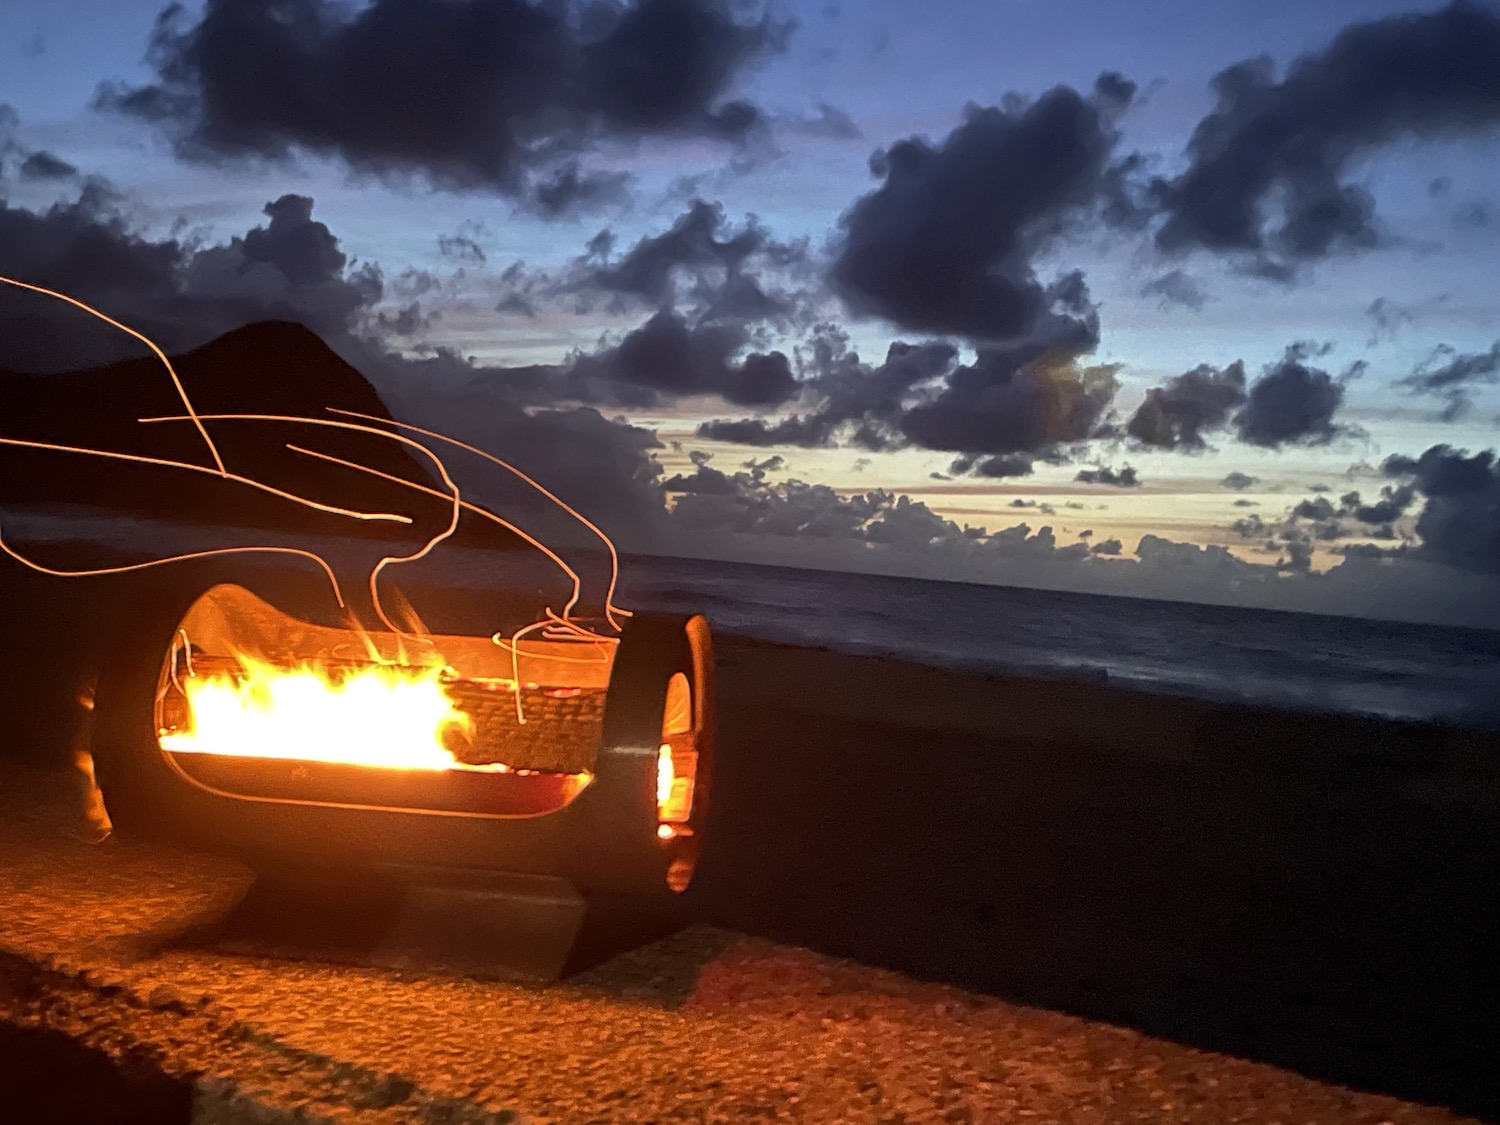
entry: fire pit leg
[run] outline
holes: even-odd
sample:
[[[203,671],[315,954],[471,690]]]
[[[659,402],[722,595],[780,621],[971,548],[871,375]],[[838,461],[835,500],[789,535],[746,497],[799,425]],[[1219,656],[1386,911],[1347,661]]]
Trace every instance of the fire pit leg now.
[[[484,887],[419,885],[410,887],[398,923],[388,939],[390,950],[399,957],[414,949],[449,970],[476,976],[502,976],[512,979],[550,981],[560,978],[587,909],[586,899],[571,883],[557,878],[533,876],[492,877]]]
[[[440,872],[429,878],[379,874],[353,888],[347,874],[262,873],[238,905],[215,929],[214,948],[233,954],[332,961],[372,967],[447,972],[492,979],[550,981],[561,977],[586,913],[586,898],[568,881],[553,877]]]

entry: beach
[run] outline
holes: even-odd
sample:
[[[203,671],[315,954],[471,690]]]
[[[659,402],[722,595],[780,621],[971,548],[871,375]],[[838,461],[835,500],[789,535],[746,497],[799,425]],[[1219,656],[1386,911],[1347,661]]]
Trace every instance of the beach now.
[[[156,849],[88,848],[66,832],[78,809],[61,756],[79,728],[67,685],[85,676],[119,587],[17,578],[8,601],[7,748],[4,799],[6,1022],[59,1028],[88,1046],[153,1043],[163,1070],[214,1075],[241,1090],[235,1066],[271,1066],[230,1049],[244,1027],[306,1062],[275,1065],[321,1089],[338,1063],[410,1082],[414,1090],[536,1120],[731,1120],[753,1115],[813,1121],[1198,1120],[1438,1121],[1500,1115],[1493,1065],[1500,1039],[1483,987],[1500,934],[1494,903],[1500,859],[1500,759],[1491,732],[1306,714],[1133,693],[1104,685],[1006,678],[736,639],[719,642],[720,735],[712,823],[697,881],[669,910],[638,921],[636,936],[555,986],[539,988],[375,969],[231,957],[186,937],[243,893],[249,873],[235,864]],[[162,1011],[145,1002],[164,983],[193,1003]]]

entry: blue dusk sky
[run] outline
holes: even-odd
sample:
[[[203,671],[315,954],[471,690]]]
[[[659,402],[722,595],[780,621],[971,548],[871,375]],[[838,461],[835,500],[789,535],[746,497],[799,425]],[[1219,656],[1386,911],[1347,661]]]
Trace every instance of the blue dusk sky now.
[[[1492,4],[1269,0],[814,2],[731,0],[215,0],[164,7],[154,0],[15,0],[0,10],[0,274],[66,291],[180,349],[259,318],[299,319],[370,377],[395,413],[516,452],[636,550],[1500,626],[1500,470],[1491,454],[1500,417],[1500,9]],[[0,368],[63,371],[127,353],[129,344],[30,293],[0,291]]]

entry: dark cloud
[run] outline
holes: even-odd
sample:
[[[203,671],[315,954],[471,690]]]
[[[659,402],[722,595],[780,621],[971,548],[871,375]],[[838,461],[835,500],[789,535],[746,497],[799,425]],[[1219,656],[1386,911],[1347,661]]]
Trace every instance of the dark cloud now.
[[[760,419],[709,422],[699,428],[700,437],[765,446],[780,444],[823,446],[842,440],[871,452],[910,446],[965,454],[962,471],[1014,475],[1019,466],[1036,457],[1067,460],[1062,448],[1096,434],[1118,386],[1114,365],[1082,366],[1071,352],[1032,345],[980,350],[972,364],[953,366],[957,351],[948,344],[892,344],[884,363],[873,369],[847,350],[847,338],[833,331],[816,337],[810,377],[804,380],[804,392],[818,403],[813,410],[773,422]]]
[[[174,287],[174,273],[185,257],[184,247],[175,241],[152,242],[132,232],[123,219],[113,213],[99,193],[86,189],[75,202],[59,203],[38,213],[0,203],[0,262],[6,275],[73,294],[135,291],[170,296]]]
[[[1365,524],[1390,524],[1407,512],[1415,498],[1415,488],[1411,485],[1398,487],[1386,486],[1381,489],[1381,500],[1369,504],[1359,503],[1353,507],[1353,516]]]
[[[1082,441],[1095,433],[1118,388],[1115,365],[1081,366],[1073,355],[1059,350],[1044,350],[1034,347],[982,349],[972,364],[958,367],[947,376],[938,394],[908,409],[899,424],[906,439],[925,448],[976,454],[1005,454],[1037,452],[1058,444]]]
[[[23,157],[29,151],[20,142],[17,136],[17,132],[20,126],[20,117],[14,107],[4,102],[0,102],[0,177],[8,173],[9,160],[18,156]]]
[[[491,281],[497,311],[535,318],[545,305],[572,300],[574,313],[595,309],[602,298],[616,314],[643,305],[658,310],[620,340],[602,344],[592,353],[574,355],[564,364],[504,373],[518,399],[539,403],[566,401],[628,407],[651,407],[683,395],[713,395],[740,406],[780,407],[804,390],[787,355],[765,348],[775,325],[799,323],[806,296],[796,285],[807,264],[805,243],[780,243],[752,219],[738,228],[727,222],[720,206],[697,200],[662,233],[645,236],[616,257],[616,235],[606,228],[589,239],[582,254],[561,270],[532,269],[515,261]],[[447,255],[471,259],[482,252],[466,227],[439,240]]]
[[[742,406],[772,406],[787,402],[799,389],[786,356],[782,352],[752,353],[738,362],[732,358],[747,343],[742,329],[714,324],[692,326],[674,312],[660,312],[624,337],[619,344],[592,355],[579,357],[572,365],[565,394],[588,401],[594,397],[600,383],[623,384],[641,392],[636,402],[654,404],[663,396],[714,395]]]
[[[487,258],[485,251],[475,239],[461,232],[437,237],[439,251],[443,257],[467,263],[484,264]]]
[[[76,167],[49,152],[39,150],[29,154],[19,167],[21,178],[27,180],[55,180],[71,178],[79,173]]]
[[[1441,444],[1429,448],[1416,458],[1394,454],[1382,466],[1390,475],[1411,476],[1410,485],[1427,497],[1416,522],[1416,531],[1421,540],[1420,555],[1458,568],[1489,574],[1500,573],[1500,464],[1493,449],[1472,455]],[[1393,497],[1409,501],[1408,493],[1397,489]]]
[[[1201,284],[1183,269],[1172,269],[1146,282],[1140,289],[1141,296],[1158,296],[1163,307],[1179,306],[1196,310],[1202,308],[1210,299]]]
[[[1240,498],[1233,501],[1233,506],[1238,507],[1253,507],[1258,506],[1257,502],[1242,498]]]
[[[762,459],[752,458],[742,463],[742,467],[750,471],[752,478],[758,480],[763,478],[765,474],[781,470],[785,464],[785,459],[779,455],[772,455]]]
[[[1266,523],[1258,513],[1251,514],[1235,521],[1231,525],[1231,529],[1243,538],[1250,539],[1259,539],[1267,537],[1274,531],[1274,525]]]
[[[738,492],[738,486],[732,478],[706,464],[698,464],[693,473],[687,475],[677,474],[662,483],[663,490],[667,492],[680,493],[699,493],[721,495],[728,495]]]
[[[419,302],[415,301],[400,308],[394,313],[381,312],[377,314],[377,322],[382,330],[394,336],[409,337],[414,336],[424,331],[440,317],[436,312],[424,313]]]
[[[1350,533],[1336,516],[1310,517],[1293,514],[1279,523],[1266,522],[1257,514],[1235,521],[1230,528],[1243,538],[1262,540],[1261,551],[1279,556],[1274,566],[1277,570],[1309,573],[1317,543],[1336,540]]]
[[[958,458],[951,464],[949,472],[956,475],[971,474],[976,476],[999,479],[1031,475],[1033,471],[1033,458],[1025,453],[995,454],[987,457],[966,456]]]
[[[1099,216],[1107,228],[1136,234],[1149,227],[1158,213],[1152,181],[1145,176],[1151,160],[1141,153],[1130,153],[1116,160],[1106,168],[1100,184]],[[1185,284],[1177,287],[1180,295],[1191,292]],[[1198,283],[1183,275],[1183,279],[1196,290]]]
[[[1221,369],[1204,364],[1175,377],[1163,386],[1149,390],[1146,398],[1127,424],[1127,434],[1144,445],[1167,449],[1202,450],[1207,446],[1202,433],[1224,426],[1232,411],[1246,401],[1246,382],[1243,363],[1238,361]]]
[[[491,282],[497,295],[496,311],[521,315],[531,319],[537,316],[543,304],[554,301],[565,288],[553,273],[546,270],[529,268],[522,262],[517,261],[510,264]]]
[[[797,382],[791,371],[788,359],[782,352],[774,351],[769,353],[752,353],[730,369],[728,376],[714,392],[729,402],[741,405],[780,405],[798,392]]]
[[[1418,462],[1417,458],[1402,454],[1391,454],[1380,465],[1380,471],[1388,476],[1408,476],[1416,472]]]
[[[1306,345],[1292,345],[1279,362],[1268,367],[1249,389],[1245,405],[1233,418],[1240,440],[1273,449],[1287,444],[1325,445],[1342,431],[1332,420],[1343,402],[1346,382],[1362,370],[1362,366],[1356,365],[1337,378],[1304,362],[1315,351]]]
[[[1041,526],[1033,536],[1030,526],[1023,523],[993,533],[978,546],[978,555],[1004,559],[1026,559],[1051,562],[1068,562],[1086,559],[1090,554],[1088,544],[1080,542],[1059,548],[1051,526]]]
[[[249,231],[239,243],[244,256],[251,261],[265,262],[277,269],[294,285],[314,285],[331,280],[341,274],[347,260],[327,225],[311,219],[314,201],[309,197],[288,194],[266,205],[263,212],[270,217],[270,225]]]
[[[698,437],[727,443],[761,447],[780,445],[817,445],[821,442],[806,439],[808,432],[802,427],[800,419],[770,423],[760,418],[716,419],[700,424],[696,432]]]
[[[1492,385],[1500,381],[1500,339],[1485,352],[1460,354],[1451,345],[1441,345],[1408,376],[1398,381],[1398,385],[1408,387],[1413,394],[1439,397],[1445,401],[1441,417],[1446,421],[1454,421],[1467,414],[1473,405],[1472,389],[1479,384]]]
[[[1304,499],[1289,508],[1285,519],[1271,523],[1256,513],[1235,521],[1230,528],[1243,538],[1262,541],[1262,550],[1282,555],[1277,565],[1283,569],[1306,570],[1310,568],[1313,550],[1320,543],[1330,543],[1349,537],[1366,537],[1389,540],[1397,538],[1396,522],[1406,515],[1417,497],[1415,487],[1407,485],[1384,487],[1378,500],[1366,504],[1357,490],[1344,493],[1336,502],[1324,494]]]
[[[577,160],[573,160],[541,176],[531,185],[530,200],[531,206],[545,218],[558,218],[625,202],[629,197],[630,174],[617,171],[585,171]]]
[[[1102,73],[1096,78],[1093,89],[1094,100],[1104,109],[1112,121],[1128,108],[1139,91],[1136,83],[1117,72],[1109,71]]]
[[[812,447],[830,445],[841,436],[860,448],[879,450],[897,447],[907,442],[900,429],[904,404],[914,389],[950,371],[957,351],[948,344],[891,344],[884,362],[874,368],[860,362],[858,355],[847,350],[847,337],[831,326],[824,326],[813,336],[806,393],[819,401],[816,409],[771,423],[759,418],[734,421],[715,420],[699,427],[699,436],[760,446],[784,444]]]
[[[1223,478],[1219,483],[1221,487],[1237,491],[1247,490],[1259,482],[1259,478],[1254,477],[1239,471],[1232,471]]]
[[[185,159],[209,162],[241,157],[279,159],[300,151],[340,158],[355,170],[381,175],[422,175],[439,187],[527,194],[528,177],[608,136],[695,135],[737,140],[755,128],[763,115],[747,102],[724,100],[735,80],[768,53],[780,49],[790,29],[763,16],[743,21],[717,0],[648,0],[591,3],[574,22],[563,5],[517,0],[381,0],[353,9],[327,0],[208,0],[196,22],[180,4],[164,9],[152,33],[147,57],[154,80],[137,87],[108,82],[100,87],[96,104],[162,127]],[[559,179],[546,178],[531,194],[540,210],[578,201],[600,188],[564,163]]]
[[[1117,470],[1110,466],[1100,466],[1090,469],[1079,470],[1074,479],[1079,482],[1090,484],[1099,484],[1123,488],[1138,487],[1141,483],[1136,469],[1126,464]]]
[[[1380,241],[1371,198],[1362,188],[1344,181],[1345,170],[1362,154],[1405,137],[1434,138],[1474,135],[1500,123],[1500,15],[1486,5],[1458,2],[1438,11],[1389,17],[1344,28],[1322,52],[1297,59],[1279,82],[1267,57],[1237,63],[1216,75],[1217,108],[1197,125],[1187,148],[1192,162],[1182,176],[1157,185],[1168,218],[1156,234],[1158,246],[1169,251],[1195,246],[1260,255],[1269,271],[1283,278],[1295,275],[1295,263],[1343,249],[1368,248]],[[1268,219],[1265,205],[1274,198],[1283,204],[1278,220]]]
[[[760,54],[782,47],[791,28],[763,18],[754,24],[736,23],[727,6],[701,0],[643,0],[631,6],[614,6],[607,32],[584,45],[581,54],[581,102],[617,131],[640,134],[686,129],[731,137],[741,136],[757,123],[760,111],[742,100],[715,104],[737,73]],[[595,5],[590,14],[609,11],[605,5]]]
[[[903,328],[989,341],[1041,338],[1050,343],[1077,346],[1097,337],[1097,318],[1079,274],[1045,286],[1036,276],[1030,259],[1076,215],[1097,205],[1114,140],[1113,118],[1134,87],[1116,76],[1091,98],[1061,86],[1029,104],[1009,103],[1005,108],[968,106],[963,123],[936,148],[922,137],[903,140],[873,156],[870,167],[884,184],[856,202],[841,220],[844,238],[829,279],[854,313],[883,318]]]
[[[1366,315],[1370,317],[1374,325],[1369,342],[1372,346],[1384,339],[1393,339],[1402,328],[1413,323],[1415,319],[1414,312],[1409,308],[1386,297],[1379,297],[1372,301],[1365,310]]]
[[[1285,544],[1286,555],[1277,564],[1278,568],[1295,572],[1306,573],[1310,571],[1314,547],[1312,543],[1305,539],[1290,539]]]
[[[715,395],[742,406],[775,406],[789,400],[799,390],[789,359],[781,353],[749,351],[746,329],[733,322],[690,323],[672,312],[658,313],[616,343],[553,367],[479,368],[439,348],[422,358],[398,362],[365,335],[413,338],[431,324],[434,315],[415,298],[432,287],[415,277],[399,287],[404,303],[394,308],[381,306],[386,287],[378,270],[350,262],[330,228],[313,217],[314,201],[307,196],[285,195],[265,206],[266,222],[220,246],[195,246],[143,238],[115,210],[106,192],[86,184],[78,200],[37,213],[0,205],[0,272],[76,296],[131,324],[168,349],[184,350],[246,323],[266,319],[294,320],[312,329],[363,370],[382,365],[466,384],[482,376],[514,402],[534,407],[569,402],[646,406],[684,395]],[[59,303],[11,296],[0,313],[5,348],[0,364],[32,370],[84,366],[136,353],[137,344]],[[462,232],[448,240],[450,251],[472,256],[472,238]]]
[[[798,274],[807,267],[806,243],[781,243],[753,220],[738,228],[729,224],[721,206],[695,199],[666,232],[642,238],[615,261],[609,260],[615,236],[610,232],[599,232],[585,256],[586,275],[572,287],[626,296],[660,308],[693,309],[700,317],[745,321],[775,319],[789,315],[798,301],[798,294],[769,291],[768,273]]]
[[[1321,497],[1300,501],[1292,510],[1292,517],[1313,520],[1331,519],[1339,512],[1326,497]]]
[[[829,428],[830,435],[842,428],[850,430],[850,442],[864,449],[879,450],[906,445],[908,436],[903,431],[903,413],[911,396],[951,373],[957,350],[944,343],[912,344],[897,341],[888,348],[884,362],[872,368],[860,363],[857,355],[851,353],[837,358],[821,353],[814,364],[813,392],[822,398],[820,408],[808,418],[817,429]]]
[[[389,281],[389,290],[392,295],[401,298],[419,298],[441,289],[443,282],[431,271],[408,267]]]
[[[1106,556],[1117,557],[1121,555],[1123,544],[1118,538],[1109,538],[1093,544],[1090,549],[1090,553],[1097,556]]]
[[[1336,540],[1350,534],[1349,528],[1341,521],[1336,519],[1315,522],[1311,528],[1312,539],[1319,542]]]
[[[288,194],[266,206],[270,221],[221,246],[194,246],[172,239],[156,241],[134,231],[105,186],[86,178],[77,199],[36,212],[0,204],[0,273],[66,293],[105,310],[171,350],[185,350],[254,320],[277,319],[300,322],[332,342],[345,338],[382,297],[382,276],[372,267],[351,267],[328,228],[311,217],[312,200]],[[139,344],[62,303],[10,292],[0,318],[5,355],[0,364],[31,370],[52,370],[100,363],[138,353]]]
[[[956,545],[966,541],[964,530],[934,513],[925,504],[881,490],[846,496],[829,487],[792,480],[770,483],[741,472],[729,478],[734,487],[732,492],[698,491],[682,493],[672,511],[673,524],[685,530],[843,543],[862,543],[897,549],[926,549],[938,545]]]

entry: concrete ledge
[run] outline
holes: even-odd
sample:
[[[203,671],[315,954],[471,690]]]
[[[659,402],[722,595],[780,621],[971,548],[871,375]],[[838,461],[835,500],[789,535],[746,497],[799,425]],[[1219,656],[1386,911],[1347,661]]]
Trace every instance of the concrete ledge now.
[[[728,1122],[750,1118],[849,1123],[1080,1120],[1388,1122],[1415,1125],[1462,1120],[1446,1110],[1355,1091],[1268,1066],[708,927],[694,927],[615,958],[557,985],[527,985],[432,973],[229,956],[202,943],[203,928],[230,911],[250,882],[249,872],[219,859],[155,849],[90,846],[77,836],[82,810],[65,777],[0,764],[0,1020],[19,1059],[0,1055],[0,1075],[14,1074],[0,1120],[61,1125],[177,1124],[428,1125],[544,1121]],[[87,1114],[89,1093],[111,1098],[109,1114]]]
[[[191,997],[164,983],[146,995],[95,970],[69,971],[0,952],[0,1104],[19,1121],[228,1125],[338,1125],[403,1125],[408,1122],[442,1122],[457,1125],[501,1125],[521,1120],[513,1111],[492,1112],[467,1100],[432,1095],[407,1079],[293,1047],[236,1020],[205,996]]]

